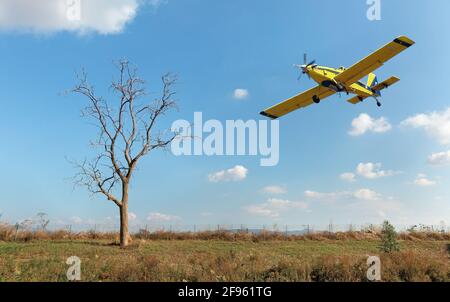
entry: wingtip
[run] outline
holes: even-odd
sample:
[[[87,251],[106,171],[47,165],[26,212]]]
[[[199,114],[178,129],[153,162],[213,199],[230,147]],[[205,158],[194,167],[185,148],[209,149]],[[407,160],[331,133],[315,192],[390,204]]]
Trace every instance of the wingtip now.
[[[273,115],[271,115],[267,113],[264,111],[260,112],[261,115],[272,119],[278,119],[278,117]]]
[[[405,36],[401,36],[397,38],[393,41],[395,42],[406,46],[409,47],[415,44],[416,42],[409,38],[410,37]]]

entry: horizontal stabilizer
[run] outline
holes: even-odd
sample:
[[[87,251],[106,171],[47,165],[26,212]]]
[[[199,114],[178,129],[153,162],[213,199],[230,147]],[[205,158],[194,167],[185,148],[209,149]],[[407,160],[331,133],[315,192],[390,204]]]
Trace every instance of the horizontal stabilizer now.
[[[361,102],[365,99],[366,99],[366,97],[360,96],[356,96],[348,100],[347,101],[352,104],[357,104]]]
[[[373,90],[378,91],[388,88],[390,86],[391,86],[400,81],[401,80],[397,77],[393,76],[387,80],[383,81],[383,82],[376,85],[377,86],[372,87]]]
[[[393,76],[392,77],[380,83],[373,87],[372,88],[375,92],[379,93],[380,91],[389,87],[400,81],[401,80],[397,77]],[[367,98],[369,97],[365,96],[356,96],[346,101],[352,104],[357,104],[363,101]]]

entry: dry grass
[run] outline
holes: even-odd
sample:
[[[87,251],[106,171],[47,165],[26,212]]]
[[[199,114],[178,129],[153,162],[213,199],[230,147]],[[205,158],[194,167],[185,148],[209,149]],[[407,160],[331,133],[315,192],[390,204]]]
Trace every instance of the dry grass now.
[[[379,239],[352,239],[349,235],[343,239],[331,239],[325,236],[315,237],[303,237],[298,240],[266,240],[255,240],[258,236],[243,240],[227,237],[217,237],[226,235],[214,234],[195,240],[184,237],[180,240],[168,240],[165,233],[162,239],[135,239],[132,245],[125,250],[111,244],[115,239],[87,239],[81,235],[77,240],[63,239],[52,239],[51,235],[45,240],[30,240],[26,242],[0,242],[0,281],[66,281],[65,273],[68,267],[65,262],[68,257],[76,255],[82,260],[82,281],[282,281],[350,281],[355,282],[366,281],[367,261],[368,255],[377,255],[381,257],[383,281],[450,281],[449,249],[450,241],[440,241],[435,239],[405,240],[400,241],[402,252],[383,254],[378,251]],[[210,236],[214,236],[215,240],[209,240]]]
[[[9,225],[4,224],[0,224],[0,241],[11,242],[15,241],[18,242],[27,242],[35,240],[87,240],[91,239],[112,240],[118,240],[119,236],[118,233],[112,232],[97,232],[92,230],[85,232],[70,232],[65,230],[49,231],[37,231],[16,229],[16,227]]]
[[[72,233],[65,231],[46,232],[22,230],[18,231],[12,226],[0,225],[0,281],[65,281],[67,266],[65,262],[68,257],[75,255],[82,259],[82,277],[84,281],[289,281],[366,281],[367,261],[368,255],[379,255],[382,263],[382,281],[450,281],[450,233],[414,232],[399,234],[401,252],[385,254],[379,252],[380,234],[372,232],[320,233],[287,236],[283,233],[265,232],[258,234],[243,232],[208,232],[186,233],[158,232],[153,233],[142,231],[134,235],[132,245],[126,249],[117,248],[118,234],[93,232]]]
[[[132,235],[133,239],[154,240],[196,240],[247,241],[257,242],[266,241],[297,241],[312,240],[316,241],[335,240],[376,240],[381,238],[381,234],[377,232],[355,232],[357,231],[330,233],[331,232],[314,232],[309,234],[299,235],[292,235],[279,232],[262,231],[256,234],[251,232],[241,231],[236,232],[222,231],[186,232],[172,232],[164,231],[150,232],[145,230],[141,230],[137,233]],[[110,240],[117,241],[120,234],[113,232],[98,232],[93,230],[85,232],[71,232],[64,230],[50,231],[46,232],[42,231],[18,230],[15,227],[10,225],[0,224],[0,241],[12,242],[10,241],[27,242],[34,240]],[[401,240],[413,241],[418,240],[432,240],[441,241],[450,240],[450,233],[438,232],[424,232],[410,232],[400,233],[398,238]]]

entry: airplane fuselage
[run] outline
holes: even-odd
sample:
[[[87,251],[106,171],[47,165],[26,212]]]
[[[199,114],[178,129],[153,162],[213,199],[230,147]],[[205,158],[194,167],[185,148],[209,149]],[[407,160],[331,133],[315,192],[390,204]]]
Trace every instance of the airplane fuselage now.
[[[377,92],[372,90],[372,89],[361,82],[357,82],[347,86],[341,84],[335,81],[334,78],[346,69],[342,67],[338,68],[334,68],[323,66],[318,66],[314,65],[312,66],[308,66],[306,71],[312,79],[320,85],[331,89],[338,92],[352,93],[364,97],[379,96]]]

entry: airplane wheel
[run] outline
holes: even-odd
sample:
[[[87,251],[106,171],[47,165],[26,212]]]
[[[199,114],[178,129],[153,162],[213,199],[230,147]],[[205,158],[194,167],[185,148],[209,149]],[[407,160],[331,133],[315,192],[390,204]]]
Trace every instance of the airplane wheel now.
[[[383,105],[379,102],[377,102],[377,106],[380,107]]]
[[[317,104],[319,104],[321,100],[320,99],[320,98],[316,96],[318,95],[314,95],[313,98],[313,102]]]

